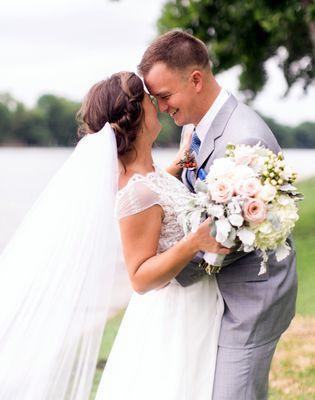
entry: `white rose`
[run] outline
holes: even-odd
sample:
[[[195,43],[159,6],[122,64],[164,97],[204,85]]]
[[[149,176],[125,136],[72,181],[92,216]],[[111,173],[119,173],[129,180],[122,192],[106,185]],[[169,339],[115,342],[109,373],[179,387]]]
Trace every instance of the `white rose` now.
[[[255,153],[255,148],[252,147],[247,145],[239,145],[241,146],[237,146],[234,150],[234,157],[236,164],[241,165],[250,165],[256,156]]]
[[[233,181],[236,180],[243,180],[254,177],[255,175],[255,173],[252,168],[249,167],[245,165],[236,165],[231,172],[229,176]]]
[[[264,184],[261,189],[258,195],[258,197],[262,200],[266,202],[270,202],[271,201],[275,198],[277,191],[275,187],[269,184]]]
[[[235,166],[235,163],[229,158],[217,158],[219,159],[215,159],[209,170],[209,172],[206,179],[207,182],[212,182],[216,179],[225,177],[229,175],[233,170]]]

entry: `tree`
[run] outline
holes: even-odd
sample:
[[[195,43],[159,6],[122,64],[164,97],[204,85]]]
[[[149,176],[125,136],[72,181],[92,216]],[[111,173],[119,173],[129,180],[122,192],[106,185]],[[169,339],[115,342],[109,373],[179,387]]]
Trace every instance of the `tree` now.
[[[262,117],[266,122],[276,137],[277,140],[282,148],[292,148],[296,147],[296,143],[295,134],[296,129],[295,128],[280,124],[273,119],[261,115]]]
[[[11,138],[12,124],[13,120],[12,116],[12,112],[15,110],[17,103],[15,99],[8,93],[0,93],[0,143],[4,143],[9,142]]]
[[[295,146],[298,148],[314,148],[315,146],[315,124],[310,122],[304,122],[296,127],[295,130],[295,138],[296,136]]]
[[[315,76],[315,0],[172,0],[165,3],[158,25],[160,33],[175,28],[181,28],[191,33],[202,40],[207,44],[215,73],[223,71],[237,65],[241,66],[240,83],[240,88],[249,99],[253,99],[266,83],[267,77],[265,67],[266,61],[277,55],[279,65],[282,70],[288,86],[287,94],[294,83],[301,81],[305,90],[310,86]]]
[[[50,145],[51,143],[50,133],[46,127],[44,119],[40,113],[33,109],[28,109],[20,102],[18,102],[15,108],[12,112],[12,121],[11,128],[10,141],[28,145]]]
[[[79,108],[79,104],[64,98],[55,96],[50,94],[47,94],[40,97],[37,102],[36,110],[41,115],[45,122],[45,126],[50,133],[51,140],[51,144],[56,145],[65,145],[63,146],[73,145],[76,141],[76,134],[77,126],[75,116]]]
[[[168,114],[164,113],[159,113],[159,119],[162,125],[162,129],[157,138],[156,143],[157,145],[162,147],[166,147],[179,144],[181,136],[181,128],[175,125],[172,119]]]
[[[6,105],[0,102],[0,143],[2,143],[6,141],[9,136],[9,134],[11,130],[11,116],[10,111]]]

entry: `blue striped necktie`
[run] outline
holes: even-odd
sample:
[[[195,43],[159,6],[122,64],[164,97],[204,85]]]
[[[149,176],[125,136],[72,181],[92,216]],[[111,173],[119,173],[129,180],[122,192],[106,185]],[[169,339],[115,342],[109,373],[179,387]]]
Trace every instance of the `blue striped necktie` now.
[[[201,143],[201,142],[197,134],[195,129],[194,129],[192,137],[192,140],[190,148],[190,152],[196,154],[194,155],[198,155]]]
[[[192,137],[192,140],[190,148],[190,153],[194,155],[195,157],[196,158],[199,152],[201,142],[197,134],[195,129],[194,129]],[[186,178],[188,182],[192,189],[193,189],[192,179],[196,171],[187,169],[186,174]]]

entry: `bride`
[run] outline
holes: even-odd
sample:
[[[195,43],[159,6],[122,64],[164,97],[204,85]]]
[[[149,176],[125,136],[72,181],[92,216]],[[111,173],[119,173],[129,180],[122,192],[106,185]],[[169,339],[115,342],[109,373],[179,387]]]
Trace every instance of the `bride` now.
[[[227,254],[228,250],[218,245],[209,233],[209,221],[205,221],[196,231],[185,238],[176,216],[192,195],[180,181],[153,163],[151,149],[161,127],[157,117],[157,112],[139,77],[132,73],[123,71],[93,86],[80,109],[81,125],[78,132],[83,136],[70,158],[52,180],[27,216],[0,258],[0,400],[81,400],[88,399],[107,313],[119,244],[117,226],[118,219],[123,252],[130,280],[134,290],[103,374],[96,396],[97,400],[154,399],[211,399],[218,336],[223,308],[223,303],[214,278],[206,276],[188,287],[181,287],[175,278],[199,250]]]
[[[225,253],[210,236],[208,222],[201,225],[197,232],[183,239],[183,232],[177,220],[177,214],[191,194],[180,181],[153,164],[151,147],[161,128],[157,115],[157,111],[144,90],[141,80],[135,74],[121,73],[113,76],[108,80],[95,85],[88,95],[81,111],[84,129],[89,133],[100,129],[105,120],[110,122],[115,133],[121,167],[117,197],[117,208],[124,256],[130,280],[135,291],[127,309],[110,355],[96,396],[96,400],[151,399],[211,399],[212,382],[221,314],[223,310],[222,301],[214,279],[206,277],[188,287],[181,287],[174,278],[198,251],[215,251]],[[95,102],[99,105],[99,112],[95,113]]]

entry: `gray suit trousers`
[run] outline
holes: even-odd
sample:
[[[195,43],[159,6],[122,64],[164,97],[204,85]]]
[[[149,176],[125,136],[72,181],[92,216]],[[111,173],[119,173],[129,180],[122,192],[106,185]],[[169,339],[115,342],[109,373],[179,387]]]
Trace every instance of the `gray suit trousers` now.
[[[273,355],[279,338],[278,338],[266,344],[257,347],[237,349],[228,348],[219,346],[218,352],[212,400],[267,400],[268,396],[268,383],[269,371]]]

